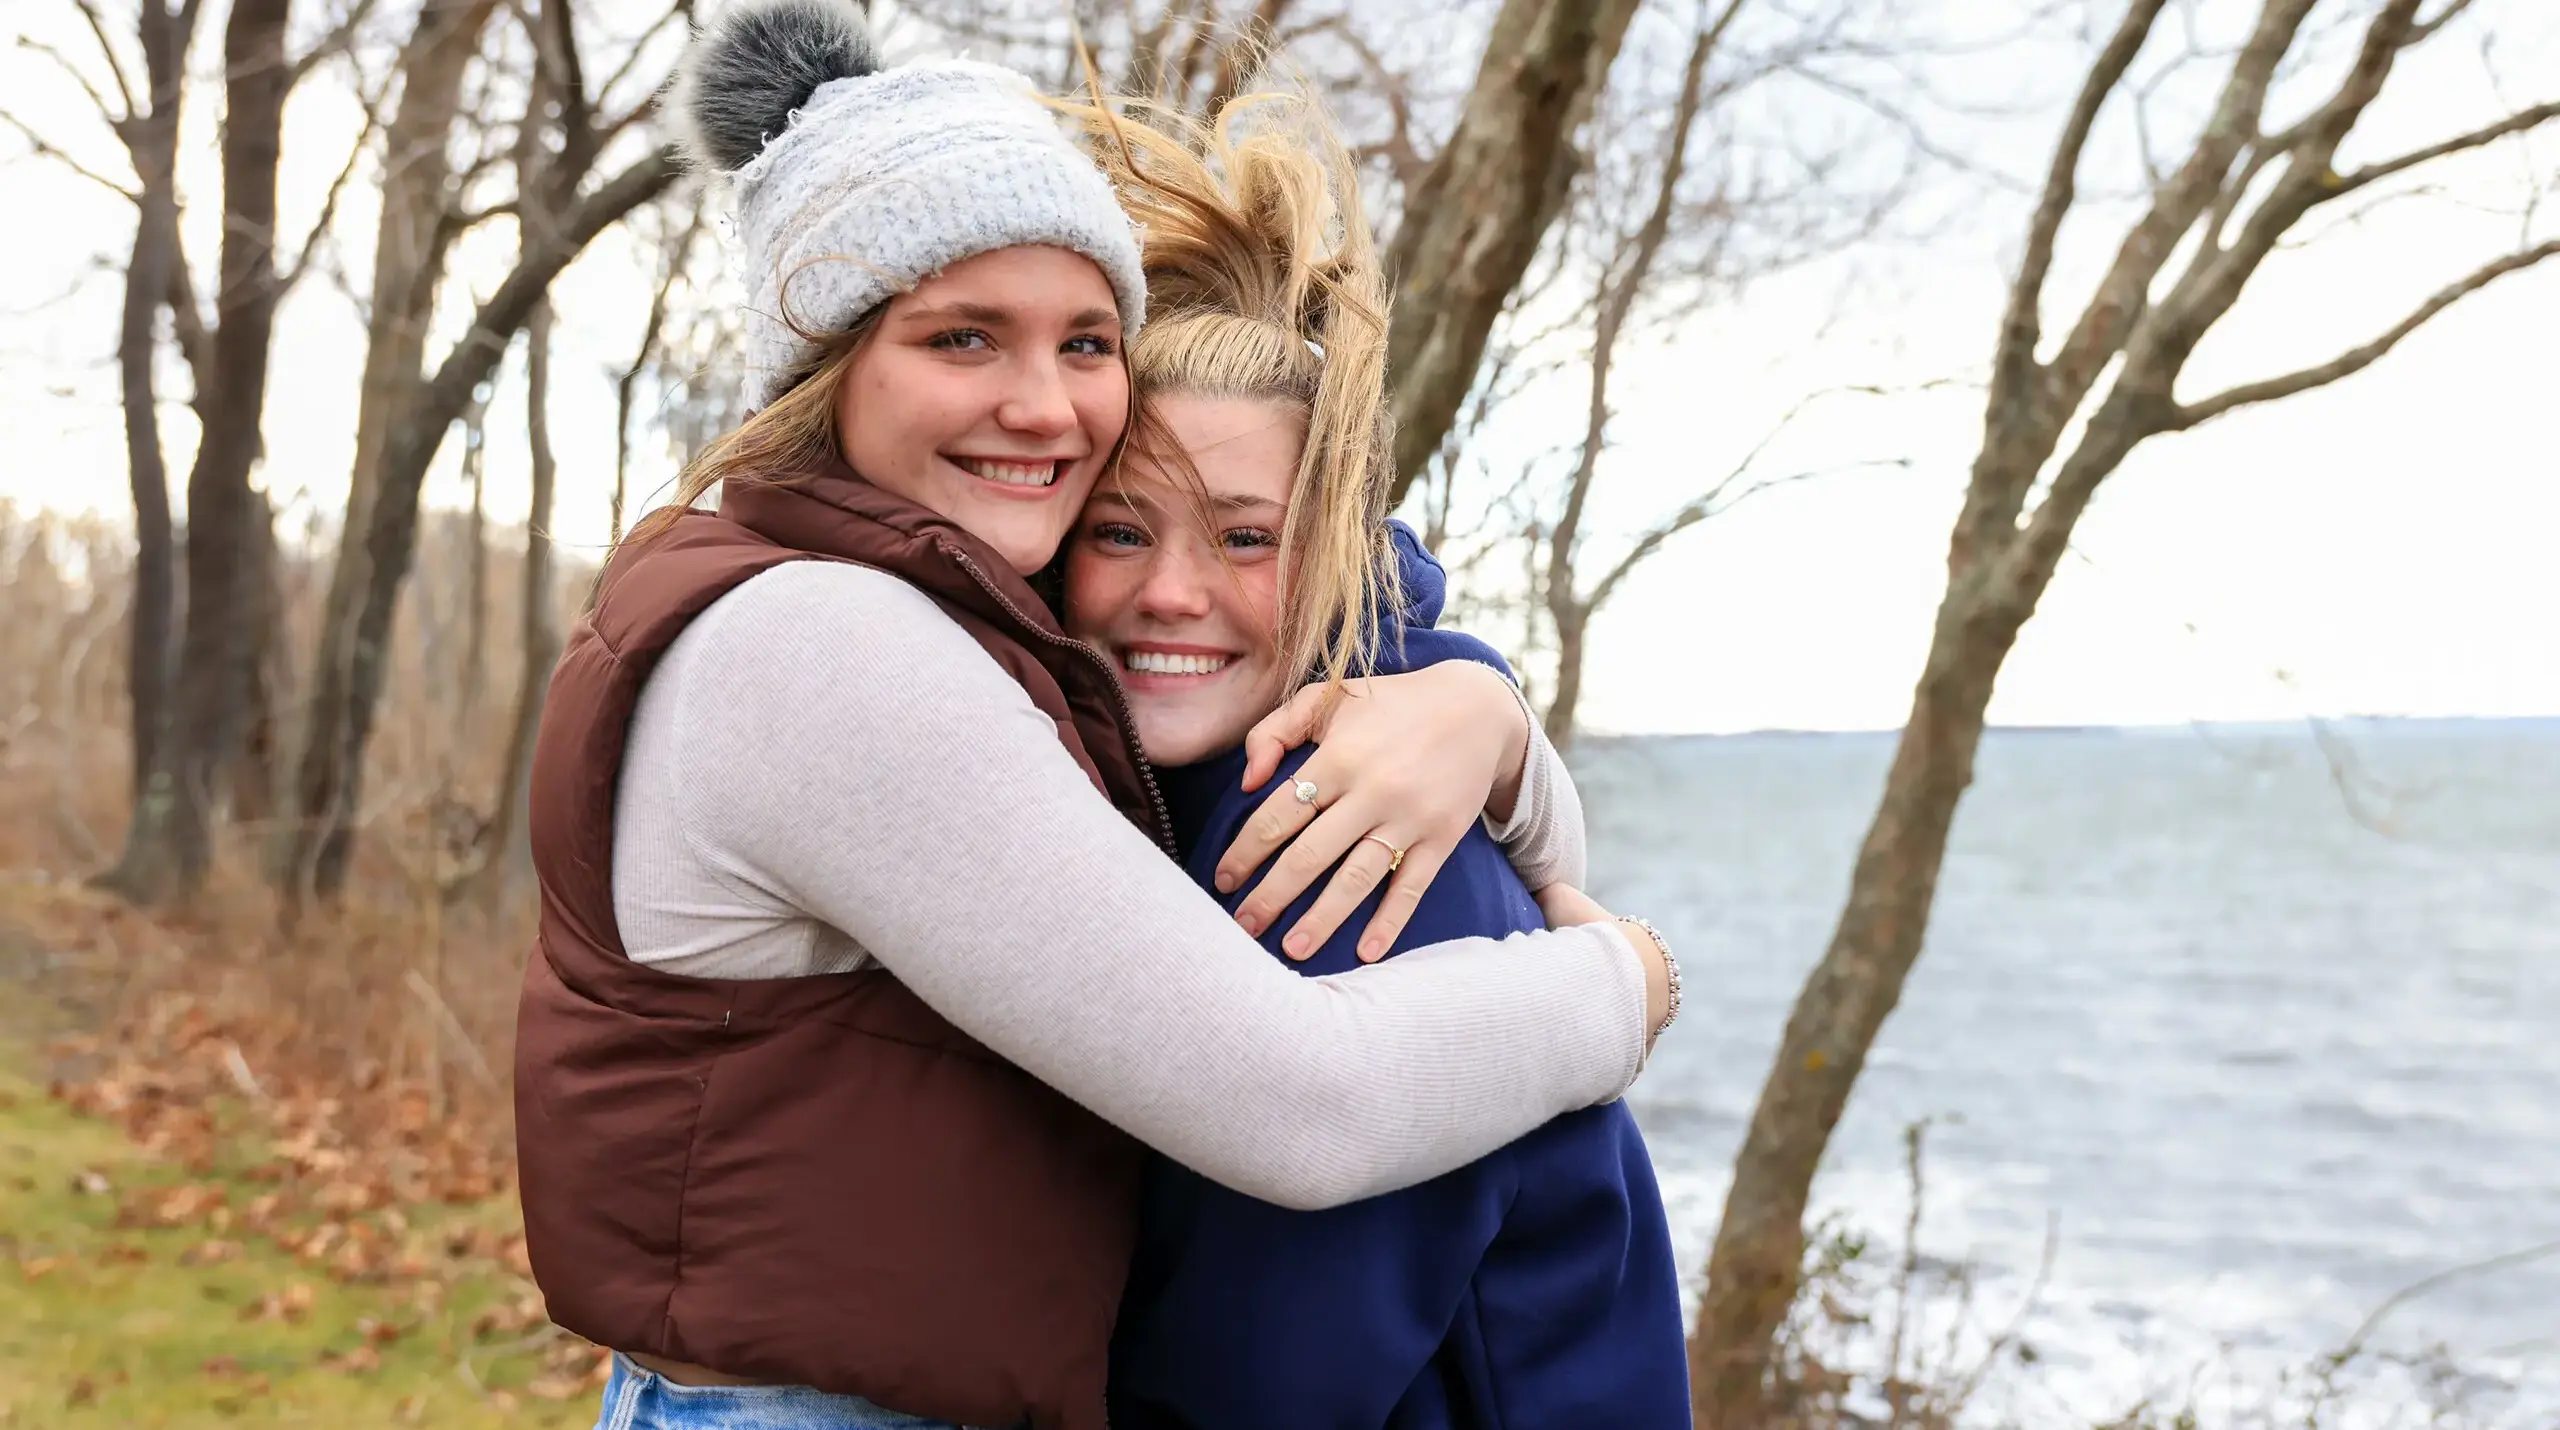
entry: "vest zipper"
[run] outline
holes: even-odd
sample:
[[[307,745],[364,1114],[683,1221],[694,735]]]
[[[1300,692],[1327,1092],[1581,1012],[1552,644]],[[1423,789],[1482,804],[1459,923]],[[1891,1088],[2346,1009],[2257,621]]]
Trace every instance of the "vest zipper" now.
[[[1171,829],[1169,810],[1150,765],[1144,755],[1125,690],[1109,660],[1088,643],[1048,631],[1022,611],[967,553],[938,540],[935,544],[971,575],[978,585],[1016,620],[1018,626],[1047,643],[1076,652],[1092,662],[1104,677],[1111,695],[1114,717],[1142,781],[1153,818],[1152,833],[1163,851],[1179,863],[1181,855]]]

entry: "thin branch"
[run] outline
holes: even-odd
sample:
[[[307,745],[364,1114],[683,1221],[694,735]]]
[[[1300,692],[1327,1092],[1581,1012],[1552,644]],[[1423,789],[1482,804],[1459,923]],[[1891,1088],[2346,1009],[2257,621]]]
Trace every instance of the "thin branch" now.
[[[1584,605],[1594,613],[1604,604],[1628,575],[1672,537],[1708,518],[1724,514],[1753,496],[1815,478],[1865,470],[1911,468],[1914,460],[1906,456],[1863,460],[1821,468],[1802,470],[1747,484],[1738,491],[1731,490],[1741,471],[1736,471],[1645,533],[1595,587]]]
[[[332,225],[342,193],[361,161],[373,137],[380,129],[380,99],[378,95],[373,103],[367,103],[364,127],[351,147],[346,161],[329,185],[320,209],[293,261],[282,272],[275,290],[279,301],[300,282]]]
[[[2537,127],[2560,116],[2560,101],[2551,101],[2511,114],[2492,124],[2401,156],[2362,167],[2337,179],[2333,189],[2336,194],[2347,193],[2409,169],[2458,152],[2476,148]]]
[[[121,119],[94,84],[54,46],[21,36],[18,42],[19,48],[48,57],[87,95],[108,127],[122,136],[125,124],[133,117],[129,106]]]
[[[1929,391],[1952,385],[1949,379],[1934,379],[1907,388],[1888,388],[1871,384],[1856,384],[1819,390],[1802,397],[1788,409],[1732,467],[1706,491],[1649,530],[1599,582],[1586,605],[1595,611],[1635,567],[1654,553],[1669,538],[1704,519],[1728,510],[1751,495],[1811,477],[1835,472],[1912,465],[1909,458],[1878,459],[1798,473],[1757,483],[1735,491],[1773,444],[1816,404],[1843,395],[1890,396]]]
[[[2221,196],[2234,162],[2257,135],[2270,85],[2317,0],[2269,0],[2233,65],[2211,117],[2184,164],[2126,236],[2101,283],[2046,370],[2055,399],[2040,432],[2048,442],[2080,406],[2104,368],[2152,313],[2149,290],[2182,238]]]
[[[598,104],[610,97],[618,85],[632,73],[657,35],[671,24],[690,17],[693,9],[692,0],[677,0],[633,41],[630,50],[594,93],[593,98]]]
[[[137,206],[142,202],[140,194],[82,164],[11,113],[0,109],[0,121],[17,130],[31,145],[35,156],[49,159],[60,163],[78,175],[104,187]]]
[[[75,5],[89,25],[110,71],[123,102],[126,116],[135,116],[139,112],[129,80],[93,0],[74,0]]]
[[[2418,328],[2461,299],[2503,277],[2560,255],[2560,238],[2504,256],[2440,290],[2382,335],[2325,363],[2266,380],[2240,385],[2195,403],[2174,407],[2169,430],[2186,430],[2239,407],[2276,400],[2335,382],[2370,366]]]
[[[2002,322],[1994,380],[1996,392],[2020,391],[2033,367],[2041,330],[2041,301],[2060,229],[2076,197],[2077,168],[2100,110],[2130,67],[2155,24],[2166,0],[2136,0],[2097,60],[2076,99],[2053,158],[2028,233],[2019,269]]]
[[[322,63],[352,48],[361,27],[375,7],[377,0],[357,0],[345,17],[305,54],[289,62],[287,82],[288,91]]]
[[[2445,10],[2431,19],[2414,23],[2403,47],[2420,43],[2429,38],[2446,24],[2459,16],[2471,7],[2473,0],[2450,0]]]
[[[2351,1359],[2386,1318],[2400,1306],[2447,1284],[2546,1259],[2560,1254],[2560,1241],[2552,1241],[2447,1269],[2422,1279],[2394,1293],[2365,1318],[2338,1353],[2340,1359]]]

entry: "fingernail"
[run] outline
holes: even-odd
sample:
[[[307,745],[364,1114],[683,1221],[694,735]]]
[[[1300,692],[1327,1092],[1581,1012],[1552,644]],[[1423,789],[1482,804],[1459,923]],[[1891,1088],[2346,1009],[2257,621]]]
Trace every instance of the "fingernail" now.
[[[1237,916],[1237,921],[1244,931],[1250,935],[1258,937],[1262,930],[1261,920],[1253,914],[1240,912]]]
[[[1215,876],[1214,884],[1220,893],[1232,892],[1236,885],[1237,881],[1234,875],[1221,869]]]
[[[1303,958],[1307,952],[1308,936],[1302,932],[1294,931],[1283,939],[1283,951],[1292,958]]]
[[[1357,957],[1361,962],[1370,963],[1377,961],[1383,951],[1383,946],[1380,940],[1364,936],[1357,948]]]

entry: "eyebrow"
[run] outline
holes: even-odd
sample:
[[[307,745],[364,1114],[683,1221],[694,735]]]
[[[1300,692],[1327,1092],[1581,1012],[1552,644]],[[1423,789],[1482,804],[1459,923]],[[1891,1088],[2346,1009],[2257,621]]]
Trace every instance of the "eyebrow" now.
[[[1266,497],[1247,494],[1213,494],[1210,498],[1212,505],[1231,512],[1247,510],[1274,512],[1286,511],[1286,503]],[[1134,511],[1156,511],[1160,505],[1151,499],[1133,497],[1121,489],[1104,489],[1095,491],[1089,498],[1089,504],[1110,504]]]
[[[942,304],[921,303],[909,309],[904,316],[908,321],[943,321],[960,320],[992,326],[1005,326],[1014,322],[1017,315],[1009,309],[972,301],[956,301]],[[1068,327],[1087,328],[1118,324],[1118,313],[1106,307],[1081,310],[1069,319]]]

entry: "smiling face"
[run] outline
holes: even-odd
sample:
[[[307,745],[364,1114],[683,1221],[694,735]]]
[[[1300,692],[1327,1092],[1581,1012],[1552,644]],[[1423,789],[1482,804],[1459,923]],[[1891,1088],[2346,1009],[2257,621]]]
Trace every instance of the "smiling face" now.
[[[1099,268],[1082,254],[1047,246],[1016,246],[959,261],[886,304],[879,325],[848,368],[837,397],[838,434],[846,464],[872,483],[931,509],[984,540],[1022,575],[1048,564],[1126,426],[1129,394],[1116,296]]]
[[[1159,765],[1189,764],[1232,748],[1286,693],[1276,642],[1282,597],[1279,549],[1302,442],[1302,419],[1288,405],[1264,400],[1173,395],[1156,401],[1165,432],[1187,452],[1205,490],[1207,513],[1188,480],[1133,448],[1112,483],[1092,494],[1068,549],[1065,571],[1065,626],[1110,656],[1126,688],[1144,752]]]

